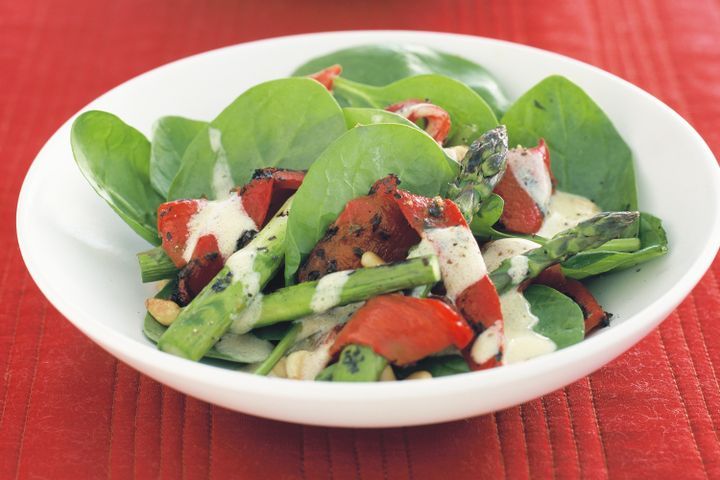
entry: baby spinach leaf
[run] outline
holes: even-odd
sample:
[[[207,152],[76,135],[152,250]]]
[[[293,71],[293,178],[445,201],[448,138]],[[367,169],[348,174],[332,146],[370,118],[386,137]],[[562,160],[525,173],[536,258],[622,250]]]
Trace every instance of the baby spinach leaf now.
[[[538,323],[533,327],[534,331],[550,339],[556,344],[557,348],[561,349],[579,342],[583,340],[585,331],[584,318],[581,308],[570,298],[554,289],[541,285],[531,285],[523,293],[530,306],[531,313],[538,318]]]
[[[410,99],[424,100],[442,107],[449,113],[452,121],[451,129],[447,141],[447,145],[469,144],[486,131],[497,126],[497,120],[493,112],[484,100],[466,85],[454,79],[440,75],[429,74],[406,78],[385,86],[379,87],[357,83],[342,77],[337,78],[334,83],[334,91],[342,93],[352,107],[370,107],[383,109],[394,103]]]
[[[157,245],[160,241],[157,231],[157,207],[165,200],[151,186],[149,178],[150,144],[143,134],[126,124],[116,116],[103,111],[87,111],[75,119],[71,131],[71,145],[76,162],[85,177],[94,189],[132,229],[150,243]]]
[[[347,128],[350,129],[358,125],[382,124],[389,123],[399,124],[409,126],[421,130],[417,125],[403,117],[395,113],[380,109],[372,108],[361,108],[347,107],[343,109]]]
[[[206,122],[194,120],[176,116],[167,116],[158,119],[154,126],[151,146],[150,169],[150,180],[152,185],[163,197],[167,198],[170,186],[180,167],[183,155],[188,146],[200,130],[207,126]]]
[[[584,252],[574,256],[562,264],[563,273],[568,277],[580,279],[611,271],[629,268],[664,255],[668,252],[668,244],[666,234],[662,226],[661,220],[647,213],[641,213],[640,217],[638,237],[640,241],[640,249],[633,252],[626,252],[598,249],[588,252]]]
[[[290,78],[266,82],[251,88],[242,94],[206,127],[202,129],[188,147],[183,157],[181,167],[170,188],[169,199],[196,198],[204,195],[211,199],[224,194],[233,186],[242,185],[248,182],[255,169],[273,166],[294,169],[306,169],[329,144],[346,131],[344,116],[336,101],[324,87],[314,80],[303,78]]]
[[[501,217],[504,206],[504,200],[499,196],[493,193],[485,200],[481,203],[480,208],[473,218],[470,227],[474,235],[483,239],[490,239],[503,238],[504,234],[494,229],[493,226]]]
[[[429,371],[433,377],[439,377],[466,373],[470,371],[468,364],[462,356],[458,355],[445,355],[443,356],[430,356],[418,362],[414,371],[423,370]]]
[[[635,178],[631,151],[600,107],[578,86],[562,76],[550,76],[533,87],[512,105],[501,120],[507,127],[510,145],[520,144],[527,146],[535,145],[539,138],[544,138],[549,145],[553,172],[558,181],[558,189],[585,196],[596,203],[605,211],[637,210],[637,200]]]
[[[437,143],[426,134],[408,126],[393,124],[376,124],[355,127],[331,144],[310,168],[295,196],[289,217],[286,244],[285,271],[286,282],[291,283],[301,263],[324,234],[327,228],[341,212],[348,201],[359,196],[366,195],[373,183],[389,174],[396,174],[402,182],[402,188],[421,195],[432,196],[440,194],[457,173]]]
[[[466,84],[481,96],[491,107],[496,115],[500,116],[509,104],[507,97],[494,77],[483,67],[462,57],[450,54],[420,45],[364,45],[344,49],[312,59],[297,69],[293,74],[298,76],[311,74],[334,64],[340,64],[343,68],[343,76],[351,80],[374,86],[382,86],[404,78],[422,74],[435,73],[453,78]],[[336,93],[342,103],[342,94]]]

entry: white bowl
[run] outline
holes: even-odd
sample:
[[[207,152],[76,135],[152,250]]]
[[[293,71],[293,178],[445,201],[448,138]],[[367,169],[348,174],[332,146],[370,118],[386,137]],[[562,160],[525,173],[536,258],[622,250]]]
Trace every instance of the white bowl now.
[[[643,265],[641,271],[630,270],[594,281],[592,288],[606,309],[616,314],[612,325],[575,346],[523,363],[491,370],[429,380],[373,384],[343,384],[292,381],[260,377],[182,359],[160,352],[142,336],[143,302],[153,287],[141,284],[135,253],[149,247],[126,226],[94,192],[76,167],[69,145],[71,118],[45,144],[28,172],[19,199],[17,214],[18,238],[24,260],[38,286],[57,309],[90,338],[119,359],[155,379],[188,394],[231,409],[268,418],[316,425],[366,427],[417,425],[447,421],[503,409],[548,393],[591,373],[632,346],[657,325],[680,303],[709,267],[720,242],[720,173],[714,156],[697,132],[673,110],[642,90],[606,72],[567,57],[503,41],[443,33],[374,31],[312,34],[264,40],[211,51],[162,66],[114,88],[83,109],[102,109],[116,114],[148,135],[155,119],[168,113],[209,120],[246,88],[263,81],[288,75],[294,68],[311,57],[351,45],[395,42],[427,45],[467,57],[489,68],[513,99],[546,76],[560,73],[580,85],[601,105],[632,149],[636,160],[640,207],[663,218],[672,250],[665,258]]]

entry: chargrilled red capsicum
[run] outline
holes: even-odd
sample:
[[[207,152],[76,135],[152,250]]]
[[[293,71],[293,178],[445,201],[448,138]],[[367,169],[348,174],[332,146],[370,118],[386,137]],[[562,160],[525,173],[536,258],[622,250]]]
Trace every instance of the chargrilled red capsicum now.
[[[533,234],[540,230],[549,205],[550,197],[554,189],[555,181],[550,166],[550,157],[548,148],[544,140],[540,139],[538,146],[531,148],[524,148],[520,147],[509,150],[507,158],[507,171],[493,191],[504,199],[505,205],[499,222],[509,231],[526,234]]]
[[[442,274],[448,297],[452,300],[462,315],[480,330],[493,329],[502,333],[502,313],[498,294],[488,275],[479,247],[457,205],[450,200],[437,197],[432,199],[412,194],[399,189],[397,201],[406,219],[439,258]],[[479,368],[489,368],[497,365],[497,357],[492,357]],[[498,338],[498,353],[501,352],[501,334]]]
[[[472,340],[474,333],[462,317],[450,306],[438,299],[422,299],[394,294],[375,297],[371,299],[355,313],[339,334],[330,350],[333,355],[338,353],[347,345],[364,345],[372,348],[375,352],[396,365],[408,365],[454,345],[463,350]]]
[[[250,240],[268,219],[300,185],[304,177],[304,172],[267,168],[255,171],[250,183],[239,189],[232,190],[225,199],[211,201],[206,199],[180,200],[163,203],[158,210],[158,230],[161,236],[163,249],[177,266],[182,269],[179,275],[179,293],[177,299],[182,305],[193,298],[223,266],[226,259]]]
[[[431,103],[414,99],[410,99],[390,105],[385,109],[404,117],[413,122],[423,119],[426,121],[425,130],[432,138],[442,145],[449,133],[451,128],[451,121],[449,113],[440,107]]]
[[[364,252],[373,252],[388,263],[405,259],[410,248],[419,242],[419,236],[407,223],[396,201],[398,178],[391,175],[375,183],[368,194],[349,201],[342,212],[327,230],[325,235],[312,250],[307,260],[298,273],[299,281],[315,280],[329,273],[361,267],[361,258]]]

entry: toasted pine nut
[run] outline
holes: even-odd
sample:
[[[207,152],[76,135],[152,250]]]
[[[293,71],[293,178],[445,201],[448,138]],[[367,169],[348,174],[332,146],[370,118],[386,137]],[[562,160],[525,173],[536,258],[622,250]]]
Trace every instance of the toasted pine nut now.
[[[405,380],[411,380],[428,379],[432,378],[432,374],[428,371],[421,370],[415,372],[408,376]]]
[[[285,368],[286,370],[286,378],[295,379],[301,379],[303,375],[303,367],[309,353],[308,351],[301,350],[290,353],[286,358]]]
[[[361,260],[361,264],[364,268],[368,268],[375,267],[386,264],[384,260],[372,251],[367,251],[362,254]]]
[[[382,372],[380,376],[379,381],[396,381],[396,376],[395,378],[394,372],[391,366],[387,365]]]
[[[286,365],[287,361],[286,357],[282,357],[277,363],[271,372],[275,376],[281,378],[287,378],[287,374]]]
[[[151,316],[160,323],[166,326],[170,326],[180,313],[181,309],[175,302],[168,300],[153,298],[148,298],[145,303],[147,309]]]

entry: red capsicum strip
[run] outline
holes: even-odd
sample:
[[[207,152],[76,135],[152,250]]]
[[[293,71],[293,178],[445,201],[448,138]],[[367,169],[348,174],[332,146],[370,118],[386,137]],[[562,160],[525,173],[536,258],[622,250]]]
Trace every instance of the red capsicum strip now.
[[[405,365],[413,363],[453,345],[461,349],[465,348],[472,340],[474,333],[464,320],[452,307],[437,299],[422,299],[394,294],[374,297],[358,310],[341,331],[331,349],[333,355],[339,353],[344,346],[352,344],[369,346],[377,353],[396,365]]]
[[[467,229],[469,239],[474,244],[466,251],[462,263],[481,262],[476,268],[485,270],[484,261],[466,222],[457,205],[450,200],[438,198],[432,199],[412,194],[399,189],[397,200],[406,219],[420,235],[432,244],[439,259],[448,294],[462,315],[471,322],[484,330],[493,327],[502,327],[502,313],[498,294],[487,273],[478,280],[460,291],[453,291],[452,283],[447,280],[457,275],[457,269],[466,267],[455,264],[458,260],[451,257],[442,245],[434,243],[427,233],[432,229],[459,227]],[[490,368],[498,364],[496,358],[492,358],[479,368]],[[498,345],[499,351],[502,345]]]
[[[332,91],[335,78],[337,78],[342,73],[342,68],[339,64],[335,64],[320,71],[313,74],[308,75],[308,77],[317,81],[323,85],[328,91]]]
[[[407,118],[410,122],[416,122],[421,119],[426,119],[425,131],[435,140],[442,145],[449,133],[451,128],[451,118],[447,111],[436,105],[426,102],[420,100],[410,99],[390,105],[385,109]]]
[[[225,259],[220,251],[217,239],[212,233],[200,237],[188,261],[184,257],[190,235],[190,223],[194,215],[209,207],[212,201],[202,199],[169,201],[161,205],[158,210],[158,229],[161,236],[163,248],[178,268],[182,269],[179,275],[178,295],[176,300],[182,304],[189,302],[220,270],[224,264]],[[239,198],[243,208],[259,230],[266,221],[299,187],[304,177],[304,172],[267,168],[256,171],[250,183],[229,193],[231,197]],[[241,233],[235,244],[241,246],[252,238],[257,230],[249,230]]]
[[[362,267],[360,261],[363,253],[371,251],[387,262],[399,261],[407,257],[408,250],[420,240],[419,236],[406,222],[395,198],[399,181],[396,176],[389,176],[376,182],[371,189],[369,194],[349,201],[339,216],[328,228],[324,237],[319,241],[298,273],[299,281],[315,280],[335,271],[354,269]]]
[[[250,183],[240,189],[233,190],[229,195],[241,198],[242,207],[259,229],[271,213],[279,207],[300,185],[304,177],[304,172],[268,168],[256,171]],[[205,199],[193,199],[191,200],[179,200],[163,203],[158,209],[158,229],[162,239],[163,248],[179,269],[186,265],[187,261],[183,258],[190,233],[189,226],[192,217],[213,202]],[[220,254],[215,236],[209,234],[200,238],[189,259],[202,258],[209,254]]]
[[[597,301],[589,290],[580,282],[574,279],[568,279],[562,272],[560,265],[555,265],[542,272],[539,276],[534,279],[532,283],[540,284],[548,286],[557,290],[571,298],[580,306],[585,318],[585,332],[588,333],[608,320],[608,315]]]
[[[510,231],[525,234],[533,234],[540,230],[544,219],[544,214],[516,177],[512,162],[508,162],[506,173],[495,188],[494,192],[504,199],[505,205],[500,221],[505,228]],[[529,149],[522,149],[522,155],[541,155],[553,188],[556,183],[550,167],[550,157],[548,148],[544,140],[541,138],[537,146]],[[515,150],[515,154],[519,153]]]

